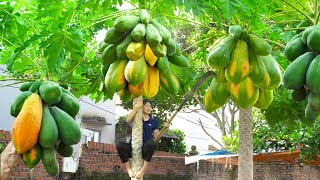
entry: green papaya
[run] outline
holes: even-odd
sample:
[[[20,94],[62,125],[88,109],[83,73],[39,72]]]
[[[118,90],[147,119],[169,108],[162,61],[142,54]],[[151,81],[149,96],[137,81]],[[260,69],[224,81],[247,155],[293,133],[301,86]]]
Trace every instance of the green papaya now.
[[[105,36],[104,42],[108,44],[115,44],[119,42],[122,38],[124,35],[124,33],[122,32],[116,31],[118,30],[114,27],[113,27],[109,29],[108,29]]]
[[[116,44],[112,44],[108,45],[103,51],[102,54],[102,64],[111,64],[115,62],[118,58],[116,50],[118,45]]]
[[[33,92],[28,91],[24,91],[15,98],[10,107],[10,113],[13,117],[17,117],[20,112],[23,105],[25,101],[32,93]]]
[[[39,88],[40,95],[43,101],[48,104],[53,104],[58,103],[61,99],[62,94],[62,90],[58,83],[51,81],[44,81]]]
[[[257,101],[259,97],[259,88],[255,86],[249,77],[247,77],[247,78],[238,84],[235,84],[231,83],[230,86],[230,92],[232,99],[235,104],[241,108],[245,109],[250,107],[254,105]]]
[[[219,83],[223,83],[228,82],[225,76],[225,69],[223,68],[219,68],[221,69],[215,69],[216,74],[217,74],[216,78]]]
[[[144,24],[138,23],[140,24],[137,24],[133,30],[131,32],[131,36],[134,40],[138,42],[142,40],[143,40],[143,39],[145,36],[146,32],[146,28]]]
[[[307,93],[305,89],[303,88],[296,90],[292,90],[291,95],[292,99],[296,102],[297,102],[297,103],[302,101],[303,100],[307,97]]]
[[[290,89],[297,90],[303,87],[306,82],[306,76],[309,66],[311,62],[314,58],[314,56],[312,52],[307,52],[300,56],[290,64],[289,65],[286,69],[283,76],[283,83],[286,88]]]
[[[236,42],[235,38],[230,35],[225,38],[216,46],[209,52],[207,59],[207,63],[213,68],[224,68],[228,66],[230,62],[231,58],[231,55],[234,49]]]
[[[315,52],[320,52],[320,28],[319,30],[315,30],[310,33],[307,38],[307,45],[309,48],[311,50]]]
[[[37,80],[30,86],[29,91],[34,93],[39,90],[39,88],[42,83],[40,80]]]
[[[240,38],[242,31],[242,27],[238,25],[231,25],[229,28],[229,34],[235,38],[237,39]]]
[[[180,84],[177,78],[174,73],[170,70],[165,74],[161,73],[161,70],[160,73],[160,85],[163,90],[168,93],[172,95],[177,95],[180,89]]]
[[[269,84],[266,86],[267,88],[268,89],[260,88],[264,90],[269,90],[277,88],[280,84],[282,80],[282,73],[279,65],[272,55],[269,54],[268,56],[259,56],[259,57],[262,61],[263,62],[268,73],[269,77],[266,77],[266,80],[263,82],[267,82]]]
[[[247,42],[249,47],[250,48],[258,55],[262,56],[266,56],[272,52],[272,49],[270,45],[260,37],[254,34],[248,34],[248,38]]]
[[[308,51],[308,47],[303,43],[302,37],[298,37],[286,45],[285,50],[285,55],[289,61],[293,61],[298,57]]]
[[[151,24],[147,24],[146,27],[146,40],[150,47],[155,47],[161,43],[162,39],[162,38],[158,30]]]
[[[308,97],[308,104],[312,110],[316,111],[320,111],[320,93],[315,93],[311,91],[310,90]]]
[[[114,23],[114,26],[117,31],[122,32],[126,32],[132,30],[140,21],[140,17],[132,15],[124,15],[126,16],[121,16],[116,19]]]
[[[312,121],[312,122],[316,120],[320,113],[320,111],[316,111],[311,108],[308,102],[308,106],[307,104],[305,111],[305,116],[308,120]]]
[[[248,48],[247,43],[243,40],[238,40],[234,49],[231,56],[231,60],[229,64],[226,68],[225,73],[226,79],[230,82],[234,84],[237,84],[244,80],[249,74],[249,61]]]
[[[144,24],[148,24],[149,23],[151,18],[147,10],[145,9],[141,9],[140,12],[140,18],[142,23]]]
[[[170,56],[174,55],[176,52],[176,43],[172,38],[171,40],[170,38],[169,43],[165,43],[165,44],[167,48],[167,55]]]
[[[307,39],[310,33],[316,30],[320,30],[320,26],[318,25],[313,25],[315,26],[310,26],[306,28],[303,32],[302,37],[304,44],[307,44]]]
[[[204,103],[206,111],[210,113],[214,111],[222,106],[230,99],[230,95],[229,86],[230,86],[228,82],[224,83],[221,83],[219,82],[215,79],[213,79],[209,87],[206,91],[204,98]]]
[[[103,42],[105,41],[101,41],[99,44],[98,48],[98,52],[100,53],[104,52],[102,51],[110,44]]]
[[[129,34],[128,34],[121,43],[117,45],[116,49],[116,53],[118,58],[126,58],[126,50],[129,45],[133,40],[132,36]]]
[[[249,75],[248,75],[254,84],[256,84],[263,83],[265,80],[267,76],[269,76],[264,64],[261,60],[253,51],[254,50],[249,49]]]
[[[254,103],[254,107],[261,109],[267,109],[269,107],[273,100],[273,90],[265,90],[259,89],[259,97],[255,104]]]
[[[56,159],[56,152],[55,148],[43,148],[42,155],[42,160],[44,167],[46,171],[50,176],[54,176],[58,173],[59,169],[59,167],[58,163]]]
[[[165,74],[169,71],[171,71],[170,64],[169,66],[169,61],[167,57],[168,56],[163,56],[165,57],[159,57],[156,63],[157,70],[158,68],[160,72],[161,73]]]
[[[65,144],[68,145],[78,144],[81,138],[81,131],[79,126],[75,120],[68,114],[62,110],[57,107],[54,107],[54,106],[49,109],[52,115],[56,122],[58,128],[60,140]]]
[[[320,80],[319,75],[320,71],[319,66],[320,68],[320,55],[317,55],[312,61],[309,66],[308,71],[307,69],[306,80],[306,84],[309,89],[313,92],[316,93],[320,93]]]
[[[159,32],[160,36],[162,37],[162,41],[167,44],[168,44],[171,38],[171,34],[164,26],[154,19],[153,18],[150,22]]]
[[[71,117],[75,117],[78,113],[80,108],[78,101],[79,100],[75,98],[68,93],[63,93],[61,99],[61,101],[57,104],[55,105],[58,107],[62,110],[68,113]]]
[[[19,88],[20,91],[28,91],[30,87],[34,82],[35,81],[30,81],[32,82],[26,82],[20,85]]]
[[[45,148],[51,148],[55,146],[58,140],[58,128],[55,121],[47,107],[43,107],[43,111],[42,118],[41,126],[39,135],[39,139],[38,141],[41,146]]]
[[[72,156],[73,152],[73,146],[71,145],[66,145],[62,142],[60,142],[58,146],[57,151],[60,155],[64,157],[68,157]]]
[[[158,57],[163,57],[167,55],[167,48],[165,44],[161,43],[156,46],[152,47],[150,46],[151,49],[155,56],[156,55]]]
[[[168,60],[173,64],[180,67],[190,67],[190,63],[188,59],[183,55],[181,54],[182,55],[178,55],[168,56]]]

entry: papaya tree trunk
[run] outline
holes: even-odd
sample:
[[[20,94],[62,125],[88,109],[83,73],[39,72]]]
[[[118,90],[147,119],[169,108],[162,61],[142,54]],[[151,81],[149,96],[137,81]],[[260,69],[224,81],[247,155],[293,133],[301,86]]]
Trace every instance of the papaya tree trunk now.
[[[142,120],[142,108],[139,108],[139,109],[136,114],[134,119],[132,122],[132,169],[135,174],[139,171],[143,164],[142,155],[142,143],[143,145],[142,138],[143,129]],[[137,97],[133,100],[133,105],[135,105],[137,101],[143,101],[143,97],[141,96]],[[131,178],[134,179],[136,178]]]
[[[15,166],[19,161],[21,158],[20,154],[17,153],[14,146],[12,141],[10,141],[4,150],[1,154],[1,167],[0,165],[1,170],[1,174],[0,179],[8,179],[13,170]]]
[[[253,178],[253,153],[252,132],[252,109],[251,107],[247,109],[240,109],[240,113],[239,132],[239,147],[238,154],[239,152],[238,161],[238,179],[241,180],[252,180]]]

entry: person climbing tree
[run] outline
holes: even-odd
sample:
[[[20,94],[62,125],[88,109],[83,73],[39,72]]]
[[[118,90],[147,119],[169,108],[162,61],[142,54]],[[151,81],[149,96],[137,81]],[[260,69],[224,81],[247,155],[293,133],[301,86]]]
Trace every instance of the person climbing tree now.
[[[143,128],[143,135],[142,156],[143,160],[144,160],[142,168],[135,174],[132,170],[129,160],[132,156],[132,150],[131,141],[131,139],[129,143],[121,142],[119,142],[116,147],[117,150],[121,160],[124,164],[127,170],[130,177],[140,179],[144,174],[148,166],[155,151],[156,147],[156,143],[154,139],[157,135],[159,132],[157,119],[151,115],[152,108],[151,101],[147,99],[144,99],[143,102],[139,101],[135,104],[132,110],[129,114],[127,118],[127,123],[131,123],[140,107],[142,107],[142,111],[143,115],[142,114]],[[169,122],[164,125],[169,126]]]

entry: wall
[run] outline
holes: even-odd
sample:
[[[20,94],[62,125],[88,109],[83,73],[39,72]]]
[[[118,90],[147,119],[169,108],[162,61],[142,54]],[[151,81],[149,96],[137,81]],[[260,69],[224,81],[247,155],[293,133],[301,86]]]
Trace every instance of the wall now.
[[[55,176],[54,179],[106,179],[110,180],[129,179],[125,169],[116,151],[114,144],[107,144],[89,141],[88,144],[82,144],[81,152],[81,156],[79,160],[79,170],[75,173],[70,173],[62,172],[62,163],[63,161],[61,156],[57,154],[57,158],[59,161],[60,169],[60,173]],[[144,179],[156,180],[165,180],[169,179],[176,180],[182,180],[189,179],[188,176],[190,176],[188,168],[184,163],[184,155],[164,152],[156,152],[154,155],[149,168],[145,175]],[[29,169],[24,164],[22,160],[12,173],[11,179],[29,178]],[[33,173],[33,177],[37,179],[52,179],[45,171],[41,161],[40,163],[34,167]],[[0,134],[5,134],[4,138],[0,140],[7,142],[11,140],[10,132],[5,132],[0,129]]]
[[[104,102],[101,101],[97,103],[95,103],[85,96],[84,96],[79,99],[80,105],[80,109],[79,113],[80,117],[84,116],[88,116],[90,117],[95,116],[99,116],[105,118],[107,123],[109,123],[112,125],[104,125],[88,123],[81,123],[81,127],[83,128],[101,130],[101,142],[105,143],[114,144],[115,140],[115,110],[116,106],[115,101],[115,97]]]
[[[15,118],[10,115],[10,106],[16,96],[20,94],[19,85],[21,84],[14,84],[16,85],[11,85],[7,87],[4,87],[0,88],[1,99],[0,106],[0,113],[1,117],[0,122],[0,129],[11,131],[14,119]],[[0,76],[6,76],[6,74],[2,71],[6,69],[7,68],[3,65],[0,65]],[[15,82],[13,81],[0,81],[0,86],[8,84]]]
[[[93,142],[90,141],[88,144],[82,144],[81,156],[79,162],[79,170],[75,173],[71,173],[61,172],[62,166],[62,157],[58,155],[58,158],[60,166],[60,173],[53,178],[56,179],[97,179],[120,180],[125,180],[129,178],[116,152],[114,144],[108,144]],[[199,167],[196,163],[188,165],[184,164],[184,155],[164,152],[156,152],[154,155],[149,168],[144,178],[146,180],[186,180],[190,179],[195,180],[226,180],[226,170],[225,165],[218,164],[203,160],[199,160]],[[310,166],[302,167],[297,164],[288,164],[277,161],[260,163],[254,163],[254,180],[318,180],[320,176],[320,166]],[[12,174],[11,179],[28,179],[29,175],[28,176],[29,171],[21,159],[21,161]],[[33,169],[33,177],[37,179],[52,179],[45,171],[41,162]],[[0,130],[0,134],[6,134],[2,140],[0,137],[0,141],[8,142],[11,138],[10,132],[5,132]],[[235,168],[234,178],[237,179],[237,168]]]
[[[307,166],[303,167],[298,164],[288,164],[283,162],[277,161],[270,162],[254,162],[254,172],[253,176],[254,180],[319,180],[320,174],[320,166]],[[189,169],[193,172],[190,173],[193,174],[191,178],[194,180],[226,180],[226,166],[224,165],[213,163],[209,161],[201,160],[199,163],[199,168],[197,171],[197,164],[195,163],[189,165]],[[234,172],[234,178],[237,179],[237,172],[238,168],[236,167]]]

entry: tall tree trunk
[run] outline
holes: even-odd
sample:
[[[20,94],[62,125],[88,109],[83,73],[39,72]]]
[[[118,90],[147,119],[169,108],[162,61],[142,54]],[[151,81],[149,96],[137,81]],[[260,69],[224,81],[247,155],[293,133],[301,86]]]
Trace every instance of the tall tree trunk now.
[[[0,165],[1,174],[0,179],[8,179],[11,173],[15,166],[19,161],[21,158],[20,154],[16,153],[15,148],[12,141],[10,141],[4,150],[1,154],[1,167]]]
[[[143,145],[142,138],[143,127],[142,122],[142,108],[140,108],[137,112],[133,121],[132,122],[132,169],[135,174],[139,171],[143,164],[142,155],[142,143]],[[133,105],[135,105],[137,101],[143,101],[143,97],[141,96],[137,97],[133,100]],[[131,178],[134,179],[136,178]]]
[[[240,109],[240,113],[239,132],[239,147],[238,166],[239,164],[238,171],[238,179],[241,180],[252,180],[253,178],[253,156],[252,129],[252,109],[251,107],[247,109]]]

